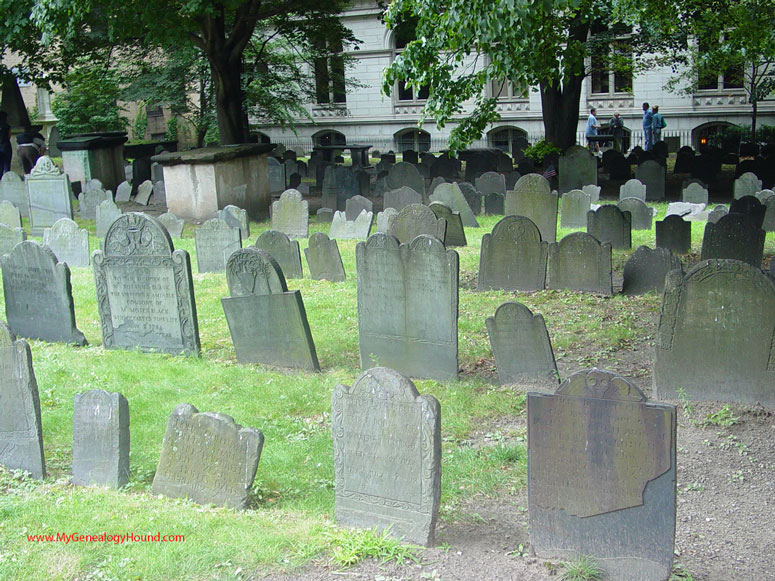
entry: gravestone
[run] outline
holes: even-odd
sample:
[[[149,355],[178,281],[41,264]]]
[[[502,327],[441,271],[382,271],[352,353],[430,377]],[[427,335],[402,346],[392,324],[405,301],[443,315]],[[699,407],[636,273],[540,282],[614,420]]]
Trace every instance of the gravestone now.
[[[405,207],[412,204],[422,204],[422,196],[414,190],[406,185],[395,190],[389,190],[384,193],[384,208],[394,208],[399,211]]]
[[[564,289],[608,295],[612,295],[612,251],[611,244],[607,242],[601,243],[592,235],[581,232],[575,232],[565,237],[558,243],[549,244],[548,254],[546,288],[558,290]]]
[[[432,195],[437,186],[444,183],[447,183],[447,180],[442,177],[434,177],[431,182],[428,188],[427,193],[428,196]]]
[[[656,398],[679,399],[678,388],[682,388],[689,399],[740,402],[775,407],[775,356],[772,349],[775,344],[775,283],[757,267],[735,260],[703,260],[684,275],[679,271],[671,272],[666,280],[656,339],[656,354],[653,378]]]
[[[0,224],[3,224],[12,228],[21,228],[22,226],[21,215],[19,209],[14,204],[7,200],[2,200],[0,203]]]
[[[668,204],[665,216],[678,215],[689,221],[706,221],[709,213],[706,209],[706,204],[697,204],[685,202],[672,202]]]
[[[656,221],[656,247],[668,249],[675,254],[688,254],[691,250],[691,223],[686,221],[679,215],[672,215],[667,217],[662,221]]]
[[[95,389],[74,395],[73,423],[73,455],[72,478],[73,484],[87,486],[94,485],[120,488],[129,482],[130,423],[128,402],[122,394],[109,392],[99,389]]]
[[[271,156],[267,156],[268,171],[269,187],[270,193],[279,193],[285,190],[286,188],[285,167],[275,158]]]
[[[26,185],[15,171],[9,171],[4,173],[0,181],[0,200],[5,200],[10,202],[19,209],[22,216],[26,217],[30,217]]]
[[[41,415],[38,389],[34,372],[30,347],[25,340],[18,340],[4,323],[0,320],[0,368],[4,379],[0,384],[0,463],[8,470],[23,470],[29,472],[35,479],[44,479],[46,475],[42,433]]]
[[[247,240],[250,236],[249,221],[246,208],[245,210],[234,205],[228,205],[217,212],[217,218],[225,221],[230,227],[239,229],[243,240]]]
[[[104,186],[101,180],[96,178],[93,178],[86,181],[84,185],[83,191],[86,192],[96,190],[104,190]]]
[[[107,199],[100,203],[96,209],[96,226],[95,224],[96,236],[99,238],[104,238],[110,225],[123,213],[113,201],[112,199]]]
[[[358,170],[352,170],[354,175],[356,186],[357,184],[357,192],[360,192],[360,195],[365,196],[371,194],[371,175],[365,170],[362,169]]]
[[[337,241],[329,239],[325,233],[315,232],[309,238],[309,246],[304,249],[311,280],[327,280],[333,282],[342,282],[346,280],[346,277]]]
[[[712,211],[708,215],[707,219],[708,223],[717,223],[720,219],[722,217],[728,214],[728,210],[726,206],[722,205],[716,205]]]
[[[360,189],[354,173],[348,167],[340,166],[335,166],[334,171],[336,199],[336,210],[345,211],[346,207],[346,201],[350,198],[359,194]]]
[[[59,262],[53,252],[43,244],[33,241],[24,241],[14,246],[10,253],[2,255],[1,262],[6,315],[9,327],[16,336],[54,342],[63,342],[86,345],[86,338],[76,327],[69,268],[66,263]]]
[[[254,247],[249,247],[232,254],[226,266],[227,280],[231,296],[221,300],[235,349],[237,360],[241,363],[257,363],[316,371],[320,369],[301,294],[298,290],[288,291],[280,266],[269,254]]]
[[[613,181],[621,181],[630,179],[631,173],[629,161],[625,158],[623,154],[614,150],[608,150],[603,153],[602,161],[605,172],[609,174],[609,179]]]
[[[636,198],[646,201],[646,185],[638,179],[630,179],[624,184],[620,186],[619,193],[619,199],[621,200],[627,198]]]
[[[59,170],[47,156],[41,156],[36,163],[30,174],[26,177],[25,182],[29,204],[31,235],[42,235],[44,229],[51,226],[60,218],[73,218],[71,199],[73,194],[67,174],[62,174]]]
[[[486,319],[486,325],[493,354],[495,358],[500,383],[527,385],[538,387],[556,387],[559,382],[559,376],[550,340],[542,314],[534,314],[523,304],[516,302],[507,302],[500,305],[493,316]]]
[[[681,201],[691,203],[708,204],[708,189],[697,183],[692,183],[682,190],[682,194]]]
[[[151,217],[138,213],[125,213],[112,224],[106,236],[103,250],[96,250],[91,257],[94,267],[97,300],[104,347],[148,351],[159,351],[172,354],[198,355],[200,348],[197,319],[189,254],[184,250],[174,250],[170,237],[163,225]]]
[[[646,200],[651,201],[664,200],[665,194],[666,168],[657,161],[647,160],[638,165],[635,172],[635,177],[643,183],[646,187]]]
[[[135,198],[135,203],[146,206],[148,205],[150,198],[153,193],[153,183],[149,180],[145,180],[138,186],[137,191]]]
[[[99,204],[107,200],[113,201],[111,192],[101,189],[89,189],[79,194],[79,211],[82,219],[96,220],[96,209]]]
[[[216,218],[205,221],[199,228],[194,228],[194,236],[198,270],[199,273],[214,272],[223,272],[226,268],[226,264],[232,254],[242,248],[240,229],[231,227],[226,221]]]
[[[330,208],[320,208],[316,214],[316,221],[319,223],[331,223],[333,219],[334,210]]]
[[[447,183],[438,185],[430,199],[431,202],[440,202],[446,205],[452,210],[460,213],[463,226],[468,227],[478,228],[479,224],[472,210],[457,184],[453,183]]]
[[[156,181],[153,185],[153,192],[152,199],[154,204],[161,205],[166,205],[166,189],[164,181]]]
[[[459,182],[458,185],[467,203],[474,213],[476,215],[480,215],[482,211],[483,196],[468,182]],[[501,196],[502,201],[503,196]]]
[[[15,245],[27,239],[25,231],[20,227],[11,227],[4,224],[0,223],[0,255],[9,254]]]
[[[408,244],[416,237],[420,235],[426,235],[433,236],[443,243],[445,238],[447,225],[445,220],[438,219],[431,209],[427,206],[420,204],[412,204],[402,209],[393,220],[390,226],[389,234],[396,237],[401,244]]]
[[[505,203],[505,209],[506,215],[516,215],[528,217],[538,226],[542,239],[548,242],[554,242],[556,237],[558,206],[558,197],[556,193],[550,191],[549,183],[543,176],[536,174],[527,174],[520,178],[512,191],[507,192]]]
[[[420,235],[407,244],[401,244],[394,236],[378,233],[356,246],[357,290],[360,358],[362,368],[370,368],[376,361],[413,377],[424,377],[442,380],[456,378],[458,367],[457,359],[458,347],[457,330],[458,308],[458,256],[455,251],[445,249],[441,241],[432,236]]]
[[[303,199],[302,194],[296,190],[290,189],[282,193],[279,200],[272,202],[271,228],[284,233],[291,238],[307,238],[309,234],[309,205],[307,201]]]
[[[586,185],[581,188],[583,192],[587,193],[590,197],[590,203],[595,204],[599,201],[601,186],[591,185]]]
[[[766,214],[766,207],[754,196],[748,195],[733,200],[730,205],[729,209],[729,213],[735,213],[744,215],[752,220],[758,227],[762,228]]]
[[[116,190],[115,198],[115,202],[122,203],[129,202],[131,197],[132,189],[131,184],[127,181],[122,181],[118,186]]]
[[[174,409],[169,419],[152,487],[153,494],[176,498],[187,498],[199,504],[212,504],[238,509],[246,508],[248,501],[248,494],[254,480],[264,441],[262,432],[252,428],[244,428],[235,422],[231,416],[217,413],[200,413],[193,405],[179,404]]]
[[[749,195],[753,196],[754,194],[762,189],[762,182],[753,172],[745,172],[734,181],[734,198],[737,199]]]
[[[762,227],[766,232],[771,232],[775,231],[775,194],[769,195],[763,198],[761,202],[764,207],[765,205],[765,215]]]
[[[758,268],[761,267],[766,232],[760,229],[752,219],[744,215],[731,212],[720,218],[717,223],[708,222],[705,228],[701,251],[701,260],[716,259],[729,259],[740,260]]]
[[[486,172],[475,179],[475,189],[485,197],[490,194],[495,193],[505,197],[506,191],[506,181],[504,175],[496,172]]]
[[[609,243],[612,248],[621,249],[627,249],[631,248],[631,215],[629,211],[621,211],[616,205],[601,205],[597,210],[588,212],[587,233],[593,236],[601,243]]]
[[[294,189],[298,189],[302,182],[302,176],[298,173],[294,173],[296,172],[290,174],[288,181],[289,188]]]
[[[377,214],[376,225],[376,232],[388,233],[392,228],[392,223],[397,215],[398,217],[399,211],[394,208],[386,208],[384,211]]]
[[[166,212],[158,217],[158,221],[164,226],[172,238],[181,238],[185,222],[181,219],[177,218],[173,213]]]
[[[520,172],[516,171],[511,171],[506,177],[506,191],[512,190],[521,176]]]
[[[344,211],[337,211],[334,215],[329,232],[329,237],[333,239],[339,239],[343,240],[348,239],[362,240],[368,238],[371,228],[373,220],[373,212],[368,212],[364,209],[354,221],[348,221]]]
[[[553,395],[528,393],[528,497],[530,542],[537,556],[544,559],[571,559],[580,554],[591,556],[603,569],[607,578],[623,581],[665,580],[670,576],[673,563],[676,515],[676,418],[674,406],[648,402],[642,392],[630,381],[613,373],[594,369],[575,373],[564,381]]]
[[[591,207],[590,195],[579,189],[575,189],[563,194],[561,200],[561,228],[586,228],[587,220],[587,212],[589,212]]]
[[[440,405],[432,395],[420,395],[411,380],[392,369],[377,367],[367,370],[357,378],[352,387],[337,384],[332,397],[332,430],[334,454],[335,494],[335,518],[339,524],[367,529],[388,529],[390,534],[409,542],[428,546],[433,544],[435,527],[440,503],[441,479],[441,424]]]
[[[425,195],[425,184],[424,179],[420,174],[414,164],[404,161],[396,164],[391,167],[388,173],[387,180],[387,185],[388,189],[393,190],[398,189],[404,186],[408,186],[421,195]]]
[[[562,194],[575,189],[580,189],[585,185],[597,185],[598,181],[598,159],[586,148],[578,145],[574,145],[565,150],[564,154],[559,157],[559,166],[558,170],[559,186],[559,192]]]
[[[273,230],[267,230],[260,235],[256,241],[255,247],[268,253],[272,256],[279,265],[286,279],[297,278],[303,278],[299,241],[295,240],[291,240],[288,236],[281,232]]]
[[[435,159],[430,166],[430,178],[441,177],[451,180],[457,179],[459,177],[460,169],[460,163],[458,159],[451,158],[447,155],[442,154],[439,158]]]
[[[651,230],[654,212],[651,207],[647,206],[645,202],[637,198],[624,198],[618,202],[617,207],[623,212],[630,212],[631,216],[631,224],[632,230]]]
[[[336,209],[337,199],[336,167],[332,165],[329,165],[324,168],[321,190],[322,194],[322,207],[327,208]]]
[[[447,206],[440,202],[431,202],[430,207],[436,217],[445,219],[447,225],[445,235],[443,242],[446,246],[467,246],[467,241],[459,212],[454,212]]]
[[[297,169],[296,161],[291,159],[287,159],[283,162],[284,168],[284,174],[287,181],[286,183],[286,187],[292,187],[289,183],[292,174],[296,173]]]
[[[493,289],[531,291],[543,290],[545,285],[548,247],[548,243],[542,240],[538,227],[528,218],[521,216],[506,216],[495,225],[491,234],[486,234],[482,237],[477,288],[481,291]]]
[[[419,163],[419,153],[413,150],[409,149],[402,152],[402,156],[403,162],[408,163],[415,164],[415,165]]]
[[[45,228],[43,236],[43,244],[52,250],[60,263],[65,263],[70,267],[88,267],[90,263],[88,233],[87,229],[81,229],[75,221],[63,217],[50,228]]]
[[[674,168],[674,174],[683,173],[688,173],[692,171],[692,167],[694,162],[695,152],[690,146],[683,146],[678,151],[676,155],[676,160]]]
[[[661,294],[664,288],[665,276],[672,270],[683,270],[680,260],[667,248],[658,248],[652,249],[646,246],[640,246],[629,258],[624,266],[622,293],[626,295],[639,295],[654,291]]]
[[[364,209],[368,213],[373,213],[373,203],[366,198],[360,195],[356,195],[346,201],[345,212],[346,219],[349,221],[355,221]]]

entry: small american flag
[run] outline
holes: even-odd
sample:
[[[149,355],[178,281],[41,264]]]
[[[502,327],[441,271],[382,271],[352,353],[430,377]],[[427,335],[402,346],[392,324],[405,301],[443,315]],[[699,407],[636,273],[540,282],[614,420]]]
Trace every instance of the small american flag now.
[[[550,164],[548,168],[545,170],[543,174],[542,174],[544,178],[548,180],[552,178],[557,176],[557,172],[553,164]]]

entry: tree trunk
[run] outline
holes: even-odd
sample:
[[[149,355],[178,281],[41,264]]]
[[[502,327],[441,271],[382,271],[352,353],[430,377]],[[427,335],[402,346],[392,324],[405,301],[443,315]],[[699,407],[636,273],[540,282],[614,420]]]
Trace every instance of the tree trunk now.
[[[241,58],[231,59],[225,58],[221,55],[210,55],[211,72],[214,85],[220,145],[228,145],[248,142],[249,138],[248,118],[243,106],[244,97],[241,82],[241,75],[242,69]]]
[[[550,84],[541,83],[540,88],[546,141],[551,143],[564,151],[569,147],[575,144],[579,121],[579,108],[583,75],[579,75],[566,78],[562,88],[557,84]]]

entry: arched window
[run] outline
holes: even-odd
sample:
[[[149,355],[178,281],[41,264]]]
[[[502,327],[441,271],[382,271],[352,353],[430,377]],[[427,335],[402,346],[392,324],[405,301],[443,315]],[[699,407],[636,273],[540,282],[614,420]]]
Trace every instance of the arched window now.
[[[737,152],[739,147],[740,137],[740,131],[731,131],[729,130],[738,126],[728,122],[711,122],[698,126],[692,130],[692,143],[694,148],[699,151],[708,147],[719,148],[725,152]]]
[[[344,134],[340,132],[332,130],[323,130],[316,133],[312,136],[313,142],[315,146],[342,145],[346,145],[346,138]]]
[[[499,149],[514,156],[518,150],[524,150],[527,144],[527,134],[524,130],[514,127],[498,127],[491,130],[488,134],[488,140],[491,147]]]
[[[426,131],[415,128],[400,130],[394,136],[396,151],[402,152],[409,149],[419,152],[426,152],[431,150],[431,141],[430,134]]]

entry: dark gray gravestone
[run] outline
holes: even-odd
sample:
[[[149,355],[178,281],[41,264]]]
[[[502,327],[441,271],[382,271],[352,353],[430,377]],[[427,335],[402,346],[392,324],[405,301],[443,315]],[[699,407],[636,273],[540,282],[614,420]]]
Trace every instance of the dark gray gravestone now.
[[[153,193],[153,183],[149,180],[145,180],[138,186],[137,191],[135,198],[135,203],[142,205],[148,205],[150,198]]]
[[[586,228],[587,222],[587,213],[590,211],[591,205],[590,195],[579,189],[574,189],[562,195],[561,202],[562,211],[561,212],[561,227],[566,228]]]
[[[410,187],[406,186],[403,186],[395,190],[389,190],[385,192],[384,199],[384,208],[394,208],[399,211],[405,207],[412,204],[422,204],[422,196]]]
[[[626,183],[621,185],[619,191],[619,199],[622,200],[628,198],[636,198],[646,201],[646,185],[638,179],[629,179]]]
[[[757,175],[751,172],[745,172],[736,179],[734,183],[734,198],[737,199],[749,195],[753,196],[754,194],[762,189],[762,181],[757,176]]]
[[[270,193],[279,193],[285,190],[286,186],[285,168],[275,157],[267,156],[269,185]]]
[[[322,201],[321,203],[323,208],[329,208],[335,211],[337,202],[336,197],[337,188],[336,183],[336,167],[332,165],[324,167],[321,190],[322,194]]]
[[[765,232],[771,232],[775,231],[775,193],[762,197],[761,202],[765,207],[765,215],[762,228]]]
[[[434,214],[438,218],[443,218],[446,222],[447,226],[444,241],[445,246],[467,246],[467,241],[459,212],[454,212],[447,206],[441,202],[431,202],[430,207]]]
[[[741,214],[729,213],[719,219],[717,223],[707,222],[705,229],[702,243],[701,260],[714,259],[731,259],[743,261],[757,268],[761,266],[766,232],[760,229],[753,220]]]
[[[376,232],[388,233],[391,230],[393,222],[400,212],[394,208],[386,208],[384,211],[377,214],[376,225]]]
[[[404,162],[413,164],[417,164],[419,161],[419,157],[418,152],[410,149],[402,151],[402,158]]]
[[[446,205],[454,211],[459,212],[464,226],[478,228],[479,224],[472,210],[457,184],[453,183],[447,183],[438,185],[430,199],[431,202],[440,202]]]
[[[478,290],[500,289],[507,290],[535,291],[544,289],[546,274],[548,243],[542,240],[537,226],[528,218],[521,216],[507,216],[500,220],[494,227],[491,234],[485,234],[482,239],[480,255],[478,282]]]
[[[198,273],[215,272],[224,272],[226,264],[231,254],[240,249],[242,245],[240,230],[232,227],[225,221],[217,218],[213,218],[203,223],[201,227],[194,229],[194,236],[198,269]]]
[[[132,191],[132,187],[130,183],[126,181],[122,181],[118,186],[116,190],[115,198],[115,202],[122,203],[129,202],[131,195]]]
[[[357,187],[357,191],[363,196],[370,195],[371,183],[371,178],[369,173],[365,170],[361,169],[362,170],[353,170],[355,180]]]
[[[388,189],[393,190],[398,189],[404,186],[408,186],[421,195],[425,195],[425,184],[424,179],[420,174],[416,167],[411,163],[405,161],[396,164],[391,167],[388,173],[387,180],[387,185]]]
[[[574,145],[565,150],[564,154],[559,157],[559,192],[563,194],[575,189],[580,189],[585,185],[597,185],[598,181],[598,159],[586,148],[578,145]]]
[[[300,249],[298,241],[289,239],[284,233],[273,230],[267,230],[260,235],[256,241],[255,247],[269,253],[277,262],[280,266],[285,277],[289,279],[294,278],[303,278]]]
[[[373,213],[373,203],[366,198],[360,195],[356,195],[346,201],[345,214],[348,221],[355,221],[364,209],[367,213]]]
[[[333,219],[334,210],[328,207],[324,207],[319,209],[316,213],[316,221],[319,223],[331,223]]]
[[[373,212],[368,212],[364,209],[355,220],[349,221],[344,211],[339,211],[335,212],[329,231],[329,237],[333,239],[349,239],[362,240],[368,238],[371,228],[373,220]]]
[[[107,200],[113,201],[111,192],[101,189],[90,189],[81,193],[78,198],[79,200],[79,211],[82,219],[96,220],[96,210],[98,205]]]
[[[662,200],[665,196],[666,168],[658,162],[653,160],[647,160],[638,165],[635,172],[635,177],[646,185],[646,200],[652,201],[657,200]]]
[[[110,225],[123,213],[111,199],[106,199],[97,206],[96,211],[96,224],[95,228],[97,237],[104,238]]]
[[[230,227],[239,229],[243,240],[247,240],[250,236],[249,222],[247,212],[247,210],[238,207],[234,205],[228,205],[217,212],[217,217],[220,219],[225,221]]]
[[[316,371],[320,370],[300,290],[288,291],[279,264],[265,251],[250,247],[234,253],[229,259],[226,269],[231,296],[221,300],[235,349],[239,363],[257,363]]]
[[[63,262],[72,267],[88,267],[90,262],[89,251],[88,230],[79,228],[77,222],[63,217],[50,228],[45,228],[43,236],[43,243],[53,251],[59,262]]]
[[[628,211],[622,212],[616,205],[602,205],[597,210],[588,212],[587,219],[587,233],[593,236],[602,243],[609,243],[613,248],[620,249],[627,249],[631,248],[631,215]]]
[[[480,215],[482,211],[483,195],[478,191],[468,182],[459,182],[458,185],[466,201],[471,208],[475,215]],[[502,201],[503,196],[501,196]]]
[[[702,261],[684,275],[679,271],[670,272],[666,281],[657,334],[654,370],[654,385],[657,398],[678,399],[678,387],[683,388],[688,398],[695,400],[731,401],[775,407],[775,283],[759,269],[739,261],[722,259]]]
[[[24,181],[13,171],[9,171],[4,173],[0,182],[0,200],[5,200],[11,202],[19,209],[22,216],[29,217],[29,204],[26,187]]]
[[[749,195],[733,200],[730,205],[729,209],[729,213],[733,213],[742,214],[749,218],[760,228],[762,227],[766,216],[766,207],[754,196]]]
[[[676,215],[667,216],[663,221],[656,221],[656,247],[668,249],[677,254],[688,254],[691,250],[691,223],[684,220],[681,216]]]
[[[631,216],[631,230],[651,230],[654,213],[652,208],[647,206],[645,202],[637,198],[624,198],[617,203],[617,207],[623,212],[630,212]]]
[[[72,205],[71,201],[72,193],[70,182],[66,174],[62,174],[59,170],[47,156],[41,156],[32,170],[25,180],[30,212],[30,223],[32,235],[41,235],[44,229],[51,226],[60,218],[73,218]]]
[[[542,315],[532,313],[525,305],[515,302],[507,302],[498,307],[494,316],[486,318],[486,325],[501,384],[524,384],[540,387],[556,387],[559,382],[559,378],[549,336]]]
[[[0,320],[0,371],[4,380],[0,383],[0,464],[11,470],[21,469],[30,473],[34,478],[41,479],[46,477],[39,396],[29,345],[24,340],[17,340],[4,323]]]
[[[200,413],[193,405],[181,404],[175,407],[169,419],[152,487],[153,493],[175,498],[187,498],[199,504],[212,504],[238,509],[246,508],[248,500],[248,494],[256,474],[264,439],[262,432],[253,428],[243,428],[228,415],[216,413]]]
[[[185,250],[175,250],[166,229],[155,219],[140,213],[125,213],[112,224],[105,238],[104,251],[98,249],[92,254],[98,306],[104,347],[164,352],[174,354],[198,355],[200,348],[198,326],[189,255]]]
[[[506,181],[504,175],[496,172],[486,172],[474,180],[476,189],[484,196],[495,193],[505,196],[506,192]]]
[[[339,524],[363,528],[389,529],[390,534],[415,544],[430,545],[434,542],[434,531],[440,502],[441,474],[441,424],[440,405],[432,395],[420,395],[411,380],[392,369],[376,367],[362,373],[350,388],[340,384],[334,390],[332,398],[332,430],[334,453],[335,491],[335,517]]]
[[[647,402],[642,392],[628,380],[609,372],[594,369],[573,374],[560,385],[554,395],[528,393],[528,496],[531,544],[538,557],[546,559],[570,559],[582,554],[591,556],[606,572],[607,578],[625,581],[664,580],[670,576],[673,560],[676,513],[676,419],[674,406]]]
[[[439,220],[430,208],[421,204],[412,204],[402,209],[392,222],[390,226],[389,234],[396,237],[400,243],[407,244],[413,240],[416,236],[423,235],[433,236],[443,242],[445,238],[447,225],[445,220]]]
[[[119,488],[129,481],[130,423],[128,402],[122,394],[95,389],[82,393],[76,394],[74,398],[73,425],[73,456],[72,479],[74,484],[87,486],[91,485],[108,486]]]
[[[309,245],[304,250],[310,274],[310,278],[314,280],[327,280],[333,282],[342,282],[346,280],[346,277],[338,245],[336,240],[330,240],[325,233],[315,232],[309,238]]]
[[[520,172],[516,171],[511,171],[506,177],[506,191],[511,190],[514,188],[517,182],[521,176]]]
[[[298,173],[295,172],[290,174],[288,181],[289,187],[293,189],[297,189],[301,185],[302,181],[302,176]]]
[[[64,342],[82,345],[87,344],[85,337],[76,327],[69,268],[66,263],[58,262],[57,258],[49,248],[35,241],[25,241],[16,245],[11,252],[0,257],[2,272],[6,314],[8,325],[13,333],[18,336],[55,342]]]
[[[505,203],[505,209],[506,215],[515,215],[528,217],[538,226],[542,239],[548,242],[554,242],[556,237],[558,206],[558,195],[550,191],[549,183],[543,176],[536,174],[527,174],[520,178],[512,191],[507,192]]]
[[[345,211],[346,207],[346,201],[350,198],[359,194],[360,188],[354,173],[348,167],[340,166],[336,166],[334,171],[336,198],[336,210]]]
[[[681,201],[689,203],[697,203],[708,204],[708,192],[707,188],[695,182],[690,184],[682,190],[682,194]]]
[[[565,237],[558,243],[549,244],[548,254],[546,287],[555,290],[567,289],[608,295],[612,295],[612,251],[610,243],[601,243],[594,237],[584,232],[576,232]]]
[[[153,185],[153,192],[152,199],[154,204],[165,205],[166,207],[166,187],[164,181],[156,181]]]
[[[0,223],[0,255],[6,254],[10,253],[14,246],[22,241],[26,240],[26,232],[20,227],[11,227],[4,224]]]
[[[637,295],[655,291],[662,294],[667,273],[673,270],[682,270],[681,262],[669,249],[663,248],[652,249],[646,246],[640,246],[630,257],[624,265],[622,293],[628,295]]]
[[[14,204],[7,200],[0,200],[0,224],[3,224],[12,228],[22,228],[21,215],[19,209]]]
[[[604,155],[603,161],[605,170],[609,175],[609,179],[618,181],[631,179],[631,171],[630,164],[626,158],[620,153],[609,150],[602,155]],[[606,160],[606,155],[610,152],[611,153]]]
[[[442,154],[438,159],[434,160],[430,167],[430,174],[431,178],[440,177],[451,180],[458,179],[461,165],[459,160],[451,158],[447,155]]]
[[[707,223],[717,223],[720,219],[720,218],[728,214],[728,209],[723,205],[716,205],[713,209],[708,215]]]
[[[489,215],[503,215],[505,212],[505,196],[497,193],[491,193],[484,196],[485,213]]]
[[[172,213],[167,212],[159,216],[158,220],[166,229],[172,238],[181,238],[185,222],[181,219],[178,218]]]
[[[408,244],[401,244],[394,236],[378,233],[356,246],[358,319],[361,367],[367,368],[378,362],[396,369],[410,376],[440,379],[452,379],[457,377],[458,267],[458,254],[453,250],[447,250],[436,237],[422,235],[415,238]]]
[[[279,200],[272,202],[271,226],[273,230],[283,232],[291,238],[306,238],[309,234],[309,205],[300,192],[294,189],[289,189],[282,193]]]

